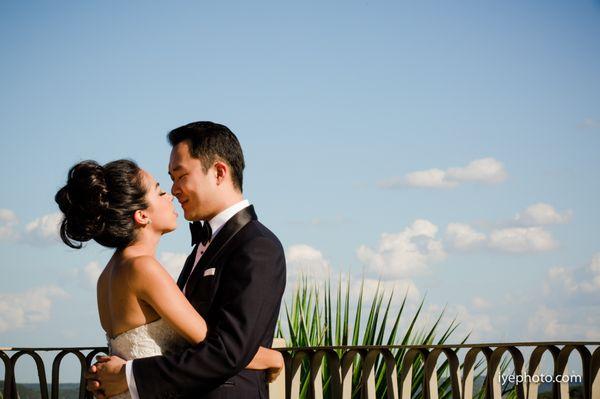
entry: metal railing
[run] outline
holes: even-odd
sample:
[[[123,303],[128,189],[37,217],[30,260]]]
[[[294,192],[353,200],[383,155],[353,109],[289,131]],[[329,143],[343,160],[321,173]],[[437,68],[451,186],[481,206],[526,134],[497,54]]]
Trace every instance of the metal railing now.
[[[107,354],[109,350],[105,347],[83,347],[61,348],[0,348],[0,358],[4,366],[4,381],[3,398],[8,399],[18,398],[15,374],[15,368],[18,360],[24,357],[29,357],[33,359],[37,370],[41,399],[46,399],[50,398],[55,399],[59,399],[60,367],[62,362],[65,357],[70,354],[74,355],[78,360],[80,364],[79,399],[90,398],[94,397],[85,389],[84,372],[92,363],[96,355],[101,353]],[[45,365],[39,352],[58,352],[53,359],[51,372],[50,396],[49,393]]]
[[[485,398],[500,399],[502,395],[501,366],[504,358],[509,358],[514,376],[521,376],[524,381],[514,386],[516,397],[523,399],[537,398],[541,381],[527,381],[527,377],[539,375],[544,354],[549,353],[553,364],[553,376],[567,375],[569,360],[577,353],[575,362],[581,365],[580,385],[584,399],[600,399],[600,342],[525,342],[520,343],[502,343],[438,345],[354,346],[295,348],[277,348],[284,355],[285,369],[276,381],[270,385],[271,398],[295,399],[300,397],[302,384],[307,383],[309,388],[305,396],[317,399],[323,398],[323,373],[327,367],[328,392],[331,398],[349,399],[356,396],[368,399],[377,398],[376,371],[381,369],[386,377],[382,380],[386,387],[384,397],[398,399],[417,397],[427,399],[439,399],[440,381],[444,380],[451,398],[472,399],[474,394],[477,359],[481,357],[485,364],[484,380]],[[66,355],[73,354],[81,365],[79,399],[92,397],[85,390],[83,373],[93,361],[95,355],[106,352],[108,348],[92,347],[88,348],[0,348],[0,357],[4,365],[4,398],[16,398],[15,366],[21,357],[28,356],[35,362],[42,399],[59,399],[60,364]],[[552,382],[553,398],[569,398],[569,381]],[[40,352],[57,352],[52,361],[50,391],[47,384],[46,369]],[[438,365],[439,361],[446,361],[447,376],[438,376]],[[422,375],[421,386],[412,386],[417,367]],[[527,363],[522,349],[528,349]]]
[[[500,399],[502,395],[500,374],[502,360],[506,355],[511,361],[514,375],[526,380],[526,376],[539,376],[543,355],[549,351],[553,364],[553,376],[568,374],[567,366],[573,352],[579,353],[581,369],[581,387],[584,398],[600,399],[600,342],[525,342],[520,343],[504,343],[445,345],[420,345],[335,347],[293,348],[282,348],[286,362],[284,389],[284,398],[299,398],[304,364],[304,374],[308,374],[309,384],[308,396],[312,398],[323,398],[322,374],[324,370],[323,359],[327,359],[329,377],[329,391],[332,398],[350,398],[359,391],[357,396],[370,399],[377,397],[375,372],[377,363],[386,363],[384,368],[386,391],[383,397],[407,399],[417,396],[427,399],[439,399],[440,377],[437,373],[438,360],[447,360],[450,397],[469,399],[474,397],[476,357],[481,354],[485,361],[484,385],[486,398]],[[537,398],[541,382],[530,379],[515,386],[516,398]],[[553,382],[553,398],[569,398],[569,382]],[[417,364],[422,365],[422,386],[413,388],[413,378]],[[526,367],[523,347],[531,350]],[[355,378],[354,369],[359,366],[359,379]],[[463,356],[461,363],[459,355]]]

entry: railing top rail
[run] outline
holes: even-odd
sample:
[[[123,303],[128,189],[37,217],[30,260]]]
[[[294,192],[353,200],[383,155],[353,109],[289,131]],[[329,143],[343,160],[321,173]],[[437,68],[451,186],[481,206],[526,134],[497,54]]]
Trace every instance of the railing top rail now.
[[[451,349],[458,348],[499,347],[517,346],[515,347],[534,346],[557,345],[563,346],[566,345],[600,345],[600,341],[546,341],[542,342],[513,342],[491,343],[453,344],[446,344],[438,345],[434,344],[428,345],[392,345],[370,346],[322,346],[300,347],[287,347],[275,348],[279,350],[297,351],[304,350],[359,350],[382,349],[440,349],[449,348]],[[0,347],[1,351],[19,351],[23,350],[46,351],[56,351],[71,350],[75,351],[88,350],[106,350],[107,346],[91,346],[87,347]]]
[[[99,347],[0,347],[0,350],[5,351],[19,351],[24,350],[45,351],[53,351],[74,350],[74,351],[89,350],[107,349],[107,346],[101,346]]]
[[[502,347],[517,346],[515,347],[532,346],[558,345],[562,346],[567,345],[600,345],[600,341],[550,341],[546,342],[514,342],[492,343],[460,344],[447,344],[437,345],[433,344],[429,345],[392,345],[370,346],[323,346],[301,347],[291,347],[275,348],[279,350],[289,350],[293,351],[306,350],[321,350],[342,349],[349,350],[392,349],[424,349],[465,348],[490,347]]]

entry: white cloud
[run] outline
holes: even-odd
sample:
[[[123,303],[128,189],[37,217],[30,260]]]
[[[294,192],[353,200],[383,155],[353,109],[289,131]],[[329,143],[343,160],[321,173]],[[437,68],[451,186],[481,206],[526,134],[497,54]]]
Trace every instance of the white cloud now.
[[[596,340],[600,339],[600,315],[593,311],[597,309],[595,305],[588,309],[583,309],[580,311],[574,311],[572,307],[551,308],[543,304],[538,306],[528,322],[527,330],[530,335],[530,339],[541,340]],[[580,316],[587,314],[587,316],[582,317]]]
[[[518,338],[512,337],[509,340],[539,341],[550,340],[595,340],[600,339],[600,315],[597,311],[597,305],[600,299],[600,279],[593,288],[586,285],[600,275],[600,253],[596,253],[585,267],[579,268],[554,267],[548,270],[545,278],[540,286],[532,286],[530,290],[507,291],[502,303],[515,331],[522,331],[517,334]]]
[[[384,189],[397,188],[402,187],[407,185],[405,177],[393,177],[387,179],[381,180],[377,182],[377,186]]]
[[[479,309],[479,310],[488,308],[492,305],[487,300],[481,297],[477,296],[472,298],[472,304],[475,309]]]
[[[554,267],[550,269],[547,274],[544,286],[544,292],[548,295],[555,295],[558,288],[569,296],[580,295],[589,295],[596,296],[596,299],[600,300],[600,252],[593,255],[592,259],[586,267],[580,269],[576,268]]]
[[[14,228],[18,225],[19,221],[16,215],[12,210],[6,209],[0,209],[0,240],[5,239],[10,239],[17,238],[18,235]]]
[[[469,225],[461,223],[451,223],[446,227],[445,240],[452,248],[459,250],[469,250],[478,247],[486,241],[486,235],[475,230]]]
[[[414,282],[407,278],[388,280],[383,281],[360,273],[341,273],[333,268],[322,252],[308,245],[298,244],[289,247],[286,251],[286,258],[288,274],[288,287],[286,291],[289,296],[295,290],[301,276],[308,279],[309,284],[315,284],[321,290],[325,289],[324,284],[328,280],[334,297],[340,283],[345,294],[349,277],[350,281],[349,293],[351,305],[355,308],[362,285],[363,293],[363,299],[370,304],[378,288],[380,293],[385,292],[387,300],[393,290],[392,306],[398,306],[406,295],[407,301],[412,303],[420,300],[421,294]]]
[[[59,287],[53,285],[49,285],[31,289],[22,293],[12,294],[0,294],[0,333],[5,331],[14,330],[35,325],[50,320],[54,298],[63,299],[70,297],[67,293]]]
[[[569,268],[557,266],[549,269],[543,284],[543,303],[539,305],[530,320],[528,326],[528,331],[534,338],[570,340],[600,340],[600,315],[597,311],[597,307],[600,300],[600,252],[594,254],[589,262],[583,267],[573,267]]]
[[[551,294],[551,293],[555,287],[552,286],[557,285],[569,294],[572,294],[578,291],[579,287],[579,284],[575,282],[571,270],[564,267],[557,266],[549,269],[547,274],[547,278],[544,284],[543,288],[544,294]]]
[[[426,220],[419,219],[399,233],[395,234],[382,234],[377,248],[373,249],[365,245],[360,246],[357,250],[357,256],[367,267],[367,271],[374,276],[386,279],[401,279],[418,274],[426,270],[429,263],[442,260],[446,257],[441,241],[435,238],[439,227]]]
[[[419,171],[408,173],[405,177],[407,186],[417,187],[438,188],[451,188],[457,186],[459,182],[453,181],[448,181],[447,174],[445,171],[438,169],[430,169],[428,170]]]
[[[18,232],[17,228],[19,224],[19,220],[14,212],[8,209],[0,209],[0,240],[5,239],[14,239],[26,243],[34,245],[40,245],[51,244],[60,242],[59,229],[62,218],[62,214],[59,212],[47,214],[33,220],[25,225],[24,231]]]
[[[600,129],[600,120],[598,120],[591,118],[585,118],[578,126],[579,128],[586,129]]]
[[[417,328],[430,328],[437,319],[442,311],[445,311],[440,322],[440,326],[438,331],[442,331],[448,327],[453,320],[460,325],[452,335],[453,339],[452,342],[462,340],[470,332],[469,341],[472,342],[491,340],[497,340],[499,331],[494,324],[491,317],[487,314],[472,310],[461,304],[449,304],[445,308],[437,304],[433,304],[426,307],[423,312],[419,317],[417,324]]]
[[[543,334],[543,336],[555,338],[560,336],[564,330],[565,326],[561,326],[558,320],[558,311],[542,305],[537,308],[535,312],[531,317],[528,323],[528,330],[530,334]]]
[[[160,256],[160,262],[173,278],[176,282],[182,270],[188,255],[184,253],[162,252]]]
[[[328,260],[326,260],[320,251],[308,245],[302,244],[297,244],[289,247],[286,252],[286,260],[289,278],[294,279],[301,275],[314,278],[319,278],[321,279],[329,277],[331,271],[331,267]]]
[[[515,227],[496,230],[491,232],[489,240],[489,246],[494,249],[515,253],[548,251],[556,248],[558,244],[548,232],[539,227]]]
[[[388,280],[384,281],[372,278],[366,277],[364,278],[363,293],[363,298],[368,299],[369,304],[377,291],[378,285],[380,292],[384,291],[388,294],[383,298],[388,299],[393,290],[394,296],[392,303],[394,305],[400,304],[406,294],[407,301],[414,303],[421,299],[421,294],[415,283],[410,279],[404,279]],[[361,287],[362,277],[356,276],[352,279],[350,290],[352,298],[358,298]]]
[[[514,219],[517,224],[525,226],[537,226],[555,224],[561,224],[569,222],[572,216],[572,210],[566,210],[561,213],[557,212],[551,205],[539,202],[528,207],[523,211],[517,214]]]
[[[83,268],[80,273],[80,277],[83,283],[89,287],[95,288],[99,277],[103,270],[98,261],[92,261]]]
[[[502,163],[493,158],[488,157],[472,161],[465,167],[451,168],[447,170],[448,179],[460,181],[470,181],[486,183],[499,183],[505,180],[508,175]]]
[[[405,186],[427,188],[451,188],[456,187],[463,182],[475,182],[493,184],[499,183],[505,180],[508,175],[502,163],[491,157],[477,159],[462,167],[452,167],[445,170],[437,168],[411,172],[402,177],[397,177],[381,181],[377,184],[382,188],[393,188]]]
[[[67,271],[64,276],[67,280],[63,281],[63,285],[73,282],[77,282],[80,287],[86,290],[92,289],[94,290],[96,289],[97,281],[99,277],[103,270],[99,262],[95,261],[91,261],[83,267],[79,267],[73,268]]]
[[[471,333],[470,339],[475,340],[490,336],[493,334],[497,334],[497,330],[493,326],[492,320],[490,316],[486,314],[472,311],[463,305],[456,305],[450,308],[450,313],[455,313],[458,321],[463,329]]]
[[[58,212],[56,213],[48,214],[34,220],[26,225],[25,230],[25,235],[24,239],[31,244],[46,244],[59,242],[60,239],[59,234],[59,228],[62,217],[62,213]]]

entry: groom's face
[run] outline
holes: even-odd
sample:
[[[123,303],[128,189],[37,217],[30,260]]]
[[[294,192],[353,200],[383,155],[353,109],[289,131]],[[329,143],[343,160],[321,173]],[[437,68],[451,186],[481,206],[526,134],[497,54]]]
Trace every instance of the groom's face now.
[[[191,156],[190,147],[187,141],[183,141],[173,147],[170,158],[169,167],[169,172],[172,182],[171,192],[177,198],[183,209],[185,219],[191,221],[204,220],[208,220],[218,213],[215,211],[216,207],[215,201],[217,190],[215,171],[212,167],[205,172],[199,159]]]

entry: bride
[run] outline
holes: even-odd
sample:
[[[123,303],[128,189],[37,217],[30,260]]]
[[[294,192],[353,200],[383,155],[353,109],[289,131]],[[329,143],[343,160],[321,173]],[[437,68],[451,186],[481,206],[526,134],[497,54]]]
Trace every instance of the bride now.
[[[97,298],[100,323],[106,334],[109,352],[126,360],[182,351],[189,345],[196,345],[205,339],[207,331],[205,320],[193,308],[170,275],[156,259],[156,250],[161,236],[176,229],[177,215],[173,203],[173,196],[161,189],[159,183],[147,172],[129,160],[117,160],[102,166],[94,161],[83,161],[73,166],[68,173],[67,184],[56,193],[55,199],[64,216],[60,226],[60,235],[63,242],[71,248],[82,248],[82,243],[93,239],[103,246],[116,249],[97,281]],[[274,380],[283,368],[283,358],[280,352],[261,347],[246,368],[257,370],[268,370],[268,380]],[[128,398],[130,394],[124,394],[117,397]]]

